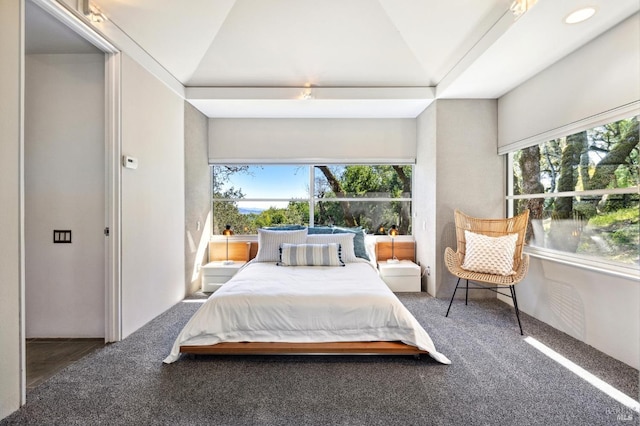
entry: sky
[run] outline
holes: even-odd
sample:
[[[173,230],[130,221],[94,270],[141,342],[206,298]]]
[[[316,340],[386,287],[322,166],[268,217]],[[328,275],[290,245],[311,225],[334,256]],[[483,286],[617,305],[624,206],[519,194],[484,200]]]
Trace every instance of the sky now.
[[[246,198],[307,198],[309,185],[309,166],[278,166],[251,166],[248,173],[241,173],[233,176],[234,186],[241,189]],[[239,207],[246,208],[258,208],[265,209],[271,206],[282,207],[286,207],[289,202],[283,202],[279,203],[271,202],[266,203],[246,201],[239,203]]]

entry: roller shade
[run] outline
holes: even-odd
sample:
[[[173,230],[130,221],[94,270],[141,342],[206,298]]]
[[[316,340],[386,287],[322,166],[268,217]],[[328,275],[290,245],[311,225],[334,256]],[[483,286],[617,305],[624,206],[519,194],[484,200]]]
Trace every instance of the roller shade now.
[[[209,120],[209,164],[235,164],[278,163],[285,164],[346,163],[373,164],[377,163],[410,164],[415,163],[416,153],[416,120],[411,118],[403,119],[257,119],[215,118]]]
[[[498,102],[498,153],[503,154],[602,124],[638,114],[640,105],[640,14],[636,14],[612,29],[545,70],[502,97]]]

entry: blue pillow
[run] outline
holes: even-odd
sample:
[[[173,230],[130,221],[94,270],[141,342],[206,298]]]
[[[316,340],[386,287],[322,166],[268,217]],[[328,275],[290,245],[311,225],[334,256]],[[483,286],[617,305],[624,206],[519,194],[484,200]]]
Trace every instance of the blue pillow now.
[[[343,227],[333,227],[333,233],[351,233],[355,234],[354,239],[354,246],[355,256],[366,260],[370,260],[367,254],[365,243],[365,234],[362,227],[347,228]],[[314,228],[309,228],[310,230]]]
[[[308,230],[308,235],[321,234],[333,234],[334,232],[334,228],[332,227],[322,226],[319,226],[315,227],[309,227]]]

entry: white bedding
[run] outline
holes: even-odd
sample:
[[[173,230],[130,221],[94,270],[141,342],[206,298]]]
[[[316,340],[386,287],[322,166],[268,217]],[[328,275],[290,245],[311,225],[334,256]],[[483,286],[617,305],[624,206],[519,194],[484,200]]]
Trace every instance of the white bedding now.
[[[445,356],[437,352],[429,335],[380,278],[370,263],[362,262],[347,263],[344,267],[308,267],[304,266],[284,267],[269,263],[250,262],[210,297],[194,315],[179,334],[169,355],[163,362],[170,363],[178,359],[180,345],[208,345],[224,342],[293,342],[297,343],[359,341],[399,341],[428,351],[431,357],[444,364],[451,363]]]

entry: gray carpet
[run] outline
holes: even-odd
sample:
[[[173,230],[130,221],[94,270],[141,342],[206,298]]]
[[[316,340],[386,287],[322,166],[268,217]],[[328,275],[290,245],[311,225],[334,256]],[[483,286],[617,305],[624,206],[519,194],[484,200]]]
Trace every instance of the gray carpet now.
[[[109,345],[63,370],[27,395],[27,404],[14,414],[1,421],[0,425],[128,425],[163,424],[190,425],[526,425],[587,425],[638,424],[638,414],[628,409],[533,348],[520,337],[514,313],[508,306],[494,300],[485,301],[455,302],[449,318],[444,317],[448,302],[431,298],[423,294],[406,294],[399,297],[431,335],[437,348],[452,360],[452,365],[441,365],[427,357],[417,360],[410,357],[318,356],[218,356],[184,357],[169,366],[161,364],[180,329],[200,304],[180,303],[122,342]],[[629,395],[638,400],[638,371],[603,354],[524,314],[523,323],[524,331]]]

